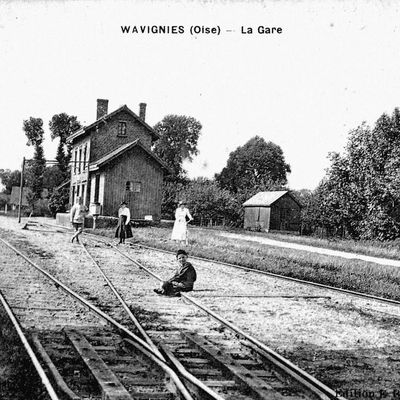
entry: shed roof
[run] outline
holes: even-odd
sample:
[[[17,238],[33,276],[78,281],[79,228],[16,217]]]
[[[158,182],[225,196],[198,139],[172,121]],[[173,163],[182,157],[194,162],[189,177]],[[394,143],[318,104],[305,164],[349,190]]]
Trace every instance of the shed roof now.
[[[20,188],[19,186],[12,186],[12,189],[10,197],[10,203],[13,204],[19,204]],[[22,196],[22,201],[21,205],[23,206],[27,206],[29,205],[28,201],[28,197],[32,192],[31,188],[27,187],[23,187]],[[47,198],[49,194],[48,190],[47,188],[43,188],[41,194],[41,198]]]
[[[125,153],[127,151],[137,146],[141,148],[148,154],[156,161],[160,164],[162,168],[163,168],[169,172],[171,172],[170,169],[165,162],[149,149],[141,143],[139,139],[136,139],[135,141],[125,144],[96,161],[92,162],[89,167],[89,171],[95,171],[107,164],[111,161]]]
[[[260,192],[255,195],[242,204],[244,205],[242,206],[270,206],[283,196],[287,194],[300,206],[302,206],[301,205],[298,200],[291,195],[289,191],[266,191],[264,192]]]
[[[67,142],[72,142],[76,139],[80,137],[85,135],[88,131],[95,127],[100,123],[105,122],[113,117],[122,111],[126,111],[145,127],[148,129],[152,136],[153,140],[157,140],[160,137],[158,133],[142,119],[125,105],[123,105],[116,110],[100,118],[91,124],[85,127],[83,127],[78,130],[74,132],[67,138]]]
[[[13,204],[19,204],[20,188],[19,186],[12,186],[12,189],[10,197],[10,203]],[[30,192],[31,194],[31,189],[27,187],[23,187],[22,198],[22,206],[28,206],[27,196]]]

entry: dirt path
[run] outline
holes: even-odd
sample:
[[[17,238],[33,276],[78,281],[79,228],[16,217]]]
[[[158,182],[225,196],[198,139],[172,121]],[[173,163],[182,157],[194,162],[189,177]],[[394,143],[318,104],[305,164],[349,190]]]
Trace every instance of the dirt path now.
[[[400,260],[396,260],[376,257],[370,256],[354,253],[346,252],[311,246],[274,240],[267,238],[254,236],[250,235],[225,232],[220,232],[219,235],[223,237],[234,238],[242,239],[261,243],[270,246],[300,250],[305,251],[349,259],[357,259],[382,265],[386,265],[391,266],[400,267]]]

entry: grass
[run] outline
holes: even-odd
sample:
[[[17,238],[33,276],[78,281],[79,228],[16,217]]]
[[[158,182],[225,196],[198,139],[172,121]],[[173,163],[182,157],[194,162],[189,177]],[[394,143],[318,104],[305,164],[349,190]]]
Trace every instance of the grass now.
[[[214,227],[212,228],[199,228],[202,229],[212,230],[216,232],[221,232],[225,231],[259,237],[299,244],[324,248],[348,252],[353,253],[357,253],[370,256],[394,259],[400,259],[400,238],[392,241],[366,240],[358,240],[334,238],[320,238],[312,236],[302,236],[294,234],[275,232],[260,232],[245,230],[241,228]]]
[[[246,239],[233,239],[220,236],[218,231],[207,229],[190,229],[191,242],[188,248],[189,253],[194,256],[203,257],[244,266],[296,278],[329,285],[345,289],[352,290],[396,300],[400,300],[399,286],[400,282],[400,268],[379,265],[362,261],[346,259],[291,249],[286,249],[263,245]],[[176,243],[169,240],[172,229],[149,227],[133,229],[133,240],[146,245],[172,251],[176,251],[180,246]],[[114,236],[114,230],[98,230],[96,233],[110,237]],[[282,235],[282,240],[288,237]]]
[[[331,249],[377,257],[393,259],[400,259],[400,239],[384,242],[376,240],[362,240],[340,239],[334,238],[330,239],[326,239],[309,236],[303,236],[287,235],[279,233],[267,233],[251,232],[247,231],[246,234],[254,235],[268,238],[274,240],[280,240],[288,242],[300,244]]]

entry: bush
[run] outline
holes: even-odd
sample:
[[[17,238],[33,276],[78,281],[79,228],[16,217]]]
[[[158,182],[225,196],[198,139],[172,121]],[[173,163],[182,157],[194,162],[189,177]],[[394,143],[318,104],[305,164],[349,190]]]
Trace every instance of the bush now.
[[[48,207],[53,217],[58,213],[63,213],[67,210],[69,202],[69,189],[67,188],[63,188],[59,190],[55,190],[50,197],[48,204]]]

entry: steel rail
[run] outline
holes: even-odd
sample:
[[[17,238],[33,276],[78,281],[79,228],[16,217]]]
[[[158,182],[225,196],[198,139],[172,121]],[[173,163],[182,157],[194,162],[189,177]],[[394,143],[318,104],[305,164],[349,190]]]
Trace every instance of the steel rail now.
[[[181,296],[194,305],[199,308],[219,322],[226,326],[232,331],[244,338],[255,345],[270,356],[270,360],[276,364],[281,368],[284,366],[286,372],[305,386],[319,396],[325,400],[324,396],[321,397],[321,393],[330,398],[341,400],[346,400],[343,396],[338,396],[336,392],[285,358],[280,355],[257,339],[249,335],[239,328],[224,318],[218,315],[185,293],[181,293]],[[133,262],[137,266],[150,274],[161,281],[161,278],[135,260],[131,257],[114,246],[119,253]]]
[[[184,368],[177,368],[178,372],[191,383],[205,392],[211,399],[216,400],[225,400],[225,399],[213,391],[203,383],[191,374]],[[147,350],[141,348],[139,344],[136,343],[129,339],[124,339],[125,342],[130,344],[145,353],[166,371],[169,369],[170,370],[175,373],[173,369],[171,369],[168,365],[164,364],[160,364],[160,361],[151,354],[148,354]],[[169,356],[168,352],[167,354],[168,358]]]
[[[231,330],[255,345],[269,356],[270,361],[275,362],[279,368],[283,369],[290,375],[308,388],[312,390],[316,389],[315,392],[318,396],[325,395],[331,398],[342,400],[346,400],[344,397],[338,396],[336,392],[327,386],[274,351],[263,343],[247,334],[238,327],[221,317],[186,294],[181,292],[181,296],[227,327]],[[213,262],[245,270],[287,279],[307,284],[311,284],[328,288],[337,289],[324,285],[282,276],[277,274],[261,271],[250,268],[199,257],[192,256],[191,258],[209,262]],[[163,281],[160,277],[111,243],[98,237],[97,235],[89,234],[91,236],[96,238],[96,240],[112,247],[122,255],[131,261],[139,268],[144,270],[149,274],[160,281]],[[149,246],[140,245],[140,247],[152,250],[164,252],[170,254],[175,254],[169,251],[153,248]],[[347,291],[344,289],[339,289],[341,291]]]
[[[77,293],[68,287],[59,280],[37,265],[21,252],[5,240],[0,237],[0,241],[2,242],[20,256],[27,262],[43,274],[52,281],[59,287],[92,311],[116,328],[121,332],[127,336],[134,342],[151,354],[156,359],[159,365],[163,364],[166,368],[170,368],[168,364],[156,354],[154,352],[152,348],[147,343],[124,326],[102,311],[97,307],[89,302]],[[182,385],[180,380],[175,378],[175,376],[171,376],[171,378],[183,395],[187,389]],[[188,373],[187,379],[196,385],[197,379],[192,374]],[[213,392],[215,400],[223,400],[219,395]],[[184,397],[188,400],[192,400],[192,397]]]
[[[228,263],[212,259],[194,256],[191,255],[190,258],[202,261],[210,262],[243,270],[273,277],[286,280],[297,283],[313,286],[324,289],[340,292],[345,294],[359,297],[399,306],[400,306],[400,301],[377,296],[345,289],[322,284],[282,275],[271,272],[258,270],[253,268],[243,266],[236,264]],[[136,244],[132,243],[132,246],[140,247],[146,249],[162,252],[173,255],[176,253],[168,250],[160,249],[140,244]],[[97,235],[89,234],[95,236]]]
[[[192,259],[209,262],[231,267],[238,269],[272,277],[306,285],[313,286],[324,289],[342,293],[348,295],[381,302],[393,305],[400,306],[400,301],[396,300],[368,294],[331,286],[309,281],[283,275],[271,272],[258,270],[253,268],[247,267],[241,265],[229,263],[217,260],[201,257],[191,255]],[[130,243],[134,246],[142,248],[174,255],[174,252],[167,250],[141,244]],[[99,236],[89,233],[85,233],[88,235],[97,237]],[[59,227],[60,225],[47,224],[51,226]],[[104,244],[109,242],[103,241]],[[103,240],[99,239],[97,240],[101,241]]]
[[[26,337],[23,332],[21,327],[18,321],[7,302],[1,291],[0,292],[0,300],[17,333],[37,372],[45,388],[49,395],[52,400],[60,400],[56,393],[47,376],[35,354]]]
[[[179,373],[191,383],[199,388],[209,396],[209,398],[212,398],[216,400],[224,400],[223,398],[213,391],[207,386],[202,382],[187,371],[183,366],[177,367],[175,361],[171,355],[172,353],[163,349],[165,353],[169,359],[177,369]],[[163,280],[151,271],[137,262],[133,259],[129,259],[132,261],[141,269],[143,269],[148,273],[157,279],[161,281]],[[140,331],[144,333],[149,340],[156,348],[158,353],[159,351],[158,349],[141,326],[138,320],[132,315],[134,323],[140,325]],[[106,242],[102,242],[112,247],[124,256],[126,255],[120,251],[115,245]],[[89,255],[99,268],[106,280],[109,281],[105,274],[102,271],[98,264],[88,252]],[[112,291],[115,293],[117,293],[116,289]],[[126,304],[122,298],[121,297],[121,301]],[[85,248],[86,252],[88,250]],[[131,344],[133,342],[129,341]],[[130,311],[129,309],[130,314],[132,314]],[[120,297],[119,295],[116,297]]]
[[[83,241],[81,241],[81,246],[97,268],[120,303],[144,339],[153,350],[154,353],[158,355],[158,357],[166,361],[162,354],[143,328],[137,319],[133,314],[126,303],[121,296],[113,284],[107,276],[97,261],[93,257],[89,252],[85,245]]]

